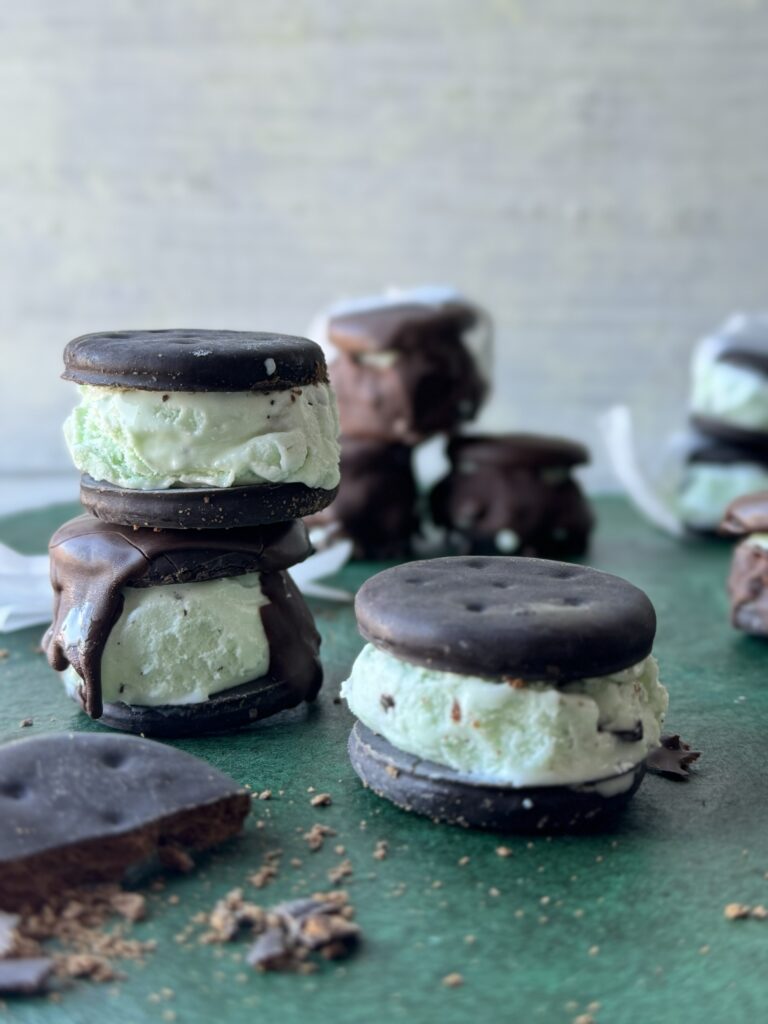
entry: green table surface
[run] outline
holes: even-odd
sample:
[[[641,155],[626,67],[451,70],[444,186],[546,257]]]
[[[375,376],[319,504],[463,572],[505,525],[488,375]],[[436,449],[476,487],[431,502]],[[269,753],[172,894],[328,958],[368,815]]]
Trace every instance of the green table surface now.
[[[507,838],[442,826],[398,810],[361,787],[347,762],[345,747],[352,716],[337,700],[339,685],[361,645],[350,606],[312,601],[323,641],[326,682],[319,702],[308,711],[293,712],[241,734],[177,743],[257,790],[271,788],[274,799],[256,803],[244,836],[202,860],[192,876],[170,878],[164,892],[151,894],[149,919],[133,928],[135,937],[158,939],[158,949],[143,966],[128,962],[125,981],[105,986],[78,982],[58,1004],[43,998],[9,1001],[4,1012],[9,1020],[78,1024],[175,1020],[182,1024],[265,1021],[388,1022],[568,1022],[589,1011],[598,1022],[642,1024],[675,1018],[711,1022],[758,1021],[768,1017],[768,920],[726,921],[722,909],[731,901],[768,904],[768,647],[730,630],[724,586],[731,548],[716,540],[674,541],[649,528],[618,498],[598,499],[599,526],[588,562],[628,578],[650,593],[660,619],[655,651],[672,698],[667,724],[704,752],[688,783],[649,776],[615,831],[591,837]],[[254,973],[242,965],[243,944],[214,947],[173,940],[194,914],[246,880],[268,850],[283,849],[281,874],[268,888],[248,893],[261,904],[330,887],[326,873],[342,859],[334,845],[343,844],[355,874],[345,882],[366,940],[357,956],[308,976]],[[52,730],[99,730],[70,703],[37,648],[39,628],[0,637],[9,654],[0,664],[0,741]],[[75,509],[58,507],[19,515],[0,522],[0,539],[27,552],[43,551],[48,534]],[[318,821],[339,832],[320,852],[310,853],[301,834]],[[382,565],[347,566],[334,582],[352,590]],[[332,807],[310,807],[310,787],[332,794]],[[387,860],[373,859],[374,844],[384,838],[390,843]],[[450,972],[461,972],[463,986],[449,989],[441,981]],[[507,859],[495,854],[501,840],[514,851]]]

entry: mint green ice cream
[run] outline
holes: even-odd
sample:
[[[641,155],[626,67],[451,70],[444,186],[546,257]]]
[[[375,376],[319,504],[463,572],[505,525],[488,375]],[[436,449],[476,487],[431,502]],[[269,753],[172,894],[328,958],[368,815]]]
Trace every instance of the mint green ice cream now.
[[[198,703],[219,692],[264,676],[268,672],[270,657],[269,645],[259,609],[269,602],[262,592],[259,573],[250,574],[208,581],[141,588],[123,587],[124,607],[109,636],[102,655],[102,692],[105,703],[121,701],[132,705],[153,706]],[[66,687],[71,696],[80,688],[82,680],[70,666],[63,674]]]
[[[729,504],[740,496],[768,489],[768,469],[757,464],[745,461],[730,463],[691,463],[686,467],[678,497],[678,508],[685,523],[695,528],[711,530],[718,527]]]
[[[739,427],[756,430],[768,430],[768,377],[755,369],[719,361],[713,357],[717,350],[714,346],[706,346],[693,357],[691,407],[693,413],[718,419]]]
[[[65,438],[76,467],[96,480],[134,489],[165,489],[177,486],[231,487],[237,485],[267,483],[299,483],[313,488],[334,489],[339,481],[338,417],[333,392],[326,383],[269,392],[165,392],[79,385],[81,400],[64,425]]]
[[[518,786],[575,784],[619,775],[638,765],[659,742],[661,726],[668,703],[668,693],[659,681],[657,663],[651,655],[631,668],[603,677],[573,681],[557,689],[547,682],[526,682],[521,687],[414,665],[367,644],[356,660],[341,692],[351,710],[363,723],[399,749],[493,783]],[[643,738],[635,742],[618,739],[612,731],[633,731],[641,722]]]

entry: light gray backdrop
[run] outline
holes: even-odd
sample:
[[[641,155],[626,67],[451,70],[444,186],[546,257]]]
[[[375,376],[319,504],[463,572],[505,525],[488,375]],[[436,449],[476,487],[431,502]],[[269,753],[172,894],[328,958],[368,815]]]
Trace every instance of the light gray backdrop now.
[[[491,308],[499,326],[496,396],[486,415],[486,424],[565,432],[596,444],[592,486],[611,486],[611,477],[594,428],[597,410],[619,399],[639,409],[646,454],[682,416],[687,352],[693,339],[733,309],[768,306],[768,4],[759,0],[392,0],[15,0],[0,6],[0,218],[1,472],[37,476],[67,469],[59,428],[73,395],[58,379],[61,347],[72,335],[99,328],[198,326],[302,331],[318,305],[389,284],[452,282]],[[38,501],[72,484],[47,478],[29,494]]]

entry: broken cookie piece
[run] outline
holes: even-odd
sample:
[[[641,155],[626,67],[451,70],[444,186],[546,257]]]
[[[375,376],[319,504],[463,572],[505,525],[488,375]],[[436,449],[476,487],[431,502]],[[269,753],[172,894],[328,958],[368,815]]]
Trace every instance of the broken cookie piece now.
[[[676,734],[666,734],[661,736],[660,745],[649,754],[647,760],[647,768],[651,773],[662,775],[668,778],[679,780],[689,779],[690,773],[689,766],[701,756],[700,751],[695,751]]]
[[[122,879],[127,869],[147,864],[166,845],[200,851],[238,834],[251,807],[251,795],[230,778],[196,757],[161,744],[127,735],[48,734],[0,746],[0,910],[9,911],[40,904],[66,887]]]

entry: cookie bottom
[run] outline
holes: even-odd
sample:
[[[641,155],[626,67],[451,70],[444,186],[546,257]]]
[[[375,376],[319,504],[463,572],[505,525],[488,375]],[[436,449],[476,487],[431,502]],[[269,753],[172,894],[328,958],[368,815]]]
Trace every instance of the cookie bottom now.
[[[760,458],[764,458],[765,451],[768,446],[768,431],[763,431],[740,426],[712,416],[700,415],[693,413],[690,418],[691,424],[704,435],[719,441],[744,446],[748,448],[755,449]],[[750,452],[744,451],[744,461],[749,461]]]
[[[420,759],[397,748],[358,721],[350,733],[348,751],[353,768],[364,784],[377,794],[406,810],[429,817],[434,821],[473,828],[512,833],[534,833],[585,831],[605,826],[624,808],[641,783],[645,770],[644,761],[620,776],[571,785],[522,787],[500,786],[474,781],[469,776],[442,765]]]
[[[329,490],[309,487],[301,483],[263,484],[216,488],[175,488],[151,490],[128,489],[82,474],[79,497],[84,507],[98,518],[114,524],[136,528],[147,527],[159,529],[203,529],[257,526],[299,519],[317,512],[326,507],[335,497],[338,489]]]
[[[316,698],[322,683],[322,671],[318,665],[314,685],[307,695],[299,692],[286,681],[264,677],[212,695],[208,700],[194,704],[149,706],[129,705],[121,702],[105,703],[99,723],[120,731],[149,737],[176,738],[230,732],[245,728],[257,722]]]

